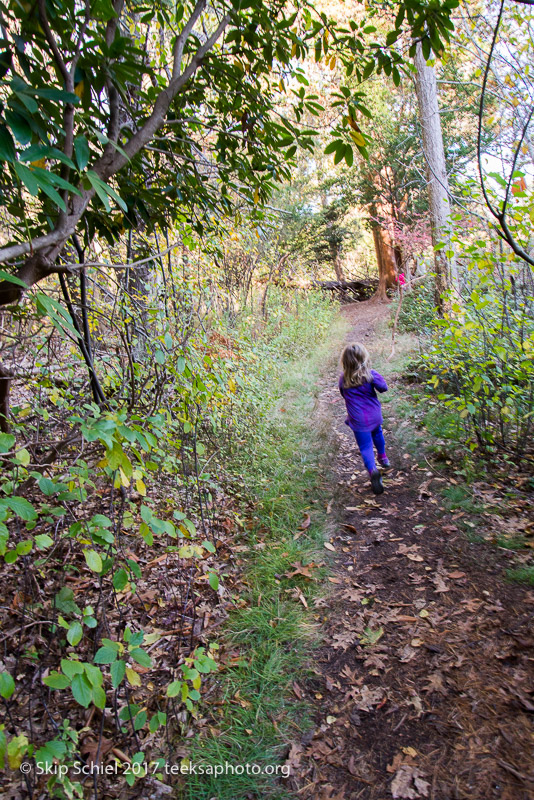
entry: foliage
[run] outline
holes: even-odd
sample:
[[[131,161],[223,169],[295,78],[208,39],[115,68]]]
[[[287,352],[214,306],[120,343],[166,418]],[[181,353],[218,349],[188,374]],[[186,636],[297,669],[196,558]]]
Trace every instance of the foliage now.
[[[253,526],[246,537],[246,600],[230,616],[223,647],[229,647],[234,660],[225,673],[220,695],[224,702],[219,711],[213,710],[218,736],[207,735],[193,742],[191,760],[215,767],[239,762],[281,768],[280,773],[254,775],[254,789],[270,799],[286,797],[287,764],[279,763],[296,724],[302,731],[311,726],[304,703],[286,694],[291,676],[304,667],[316,635],[306,609],[322,592],[323,569],[316,564],[322,560],[324,515],[321,509],[328,499],[321,478],[324,455],[321,429],[310,428],[309,421],[317,391],[317,379],[326,358],[332,358],[332,343],[340,347],[346,333],[346,324],[332,320],[332,309],[315,300],[314,311],[301,319],[307,334],[299,340],[299,358],[275,362],[276,370],[269,369],[265,358],[265,378],[258,382],[264,411],[254,435],[255,447],[241,448],[235,457],[249,498],[254,500]],[[244,798],[251,792],[250,776],[209,773],[190,777],[183,796],[190,798],[217,796],[221,800]],[[327,336],[314,334],[314,319],[319,316],[322,328],[330,318]]]
[[[363,19],[341,26],[307,4],[294,8],[283,0],[272,4],[257,0],[244,5],[220,0],[212,7],[205,0],[149,7],[138,0],[103,2],[69,7],[52,0],[37,7],[0,4],[4,31],[1,62],[4,121],[0,130],[1,190],[11,244],[0,249],[0,262],[31,255],[18,270],[18,278],[31,286],[56,270],[57,259],[68,240],[76,233],[88,244],[97,233],[111,244],[119,240],[125,228],[166,229],[181,220],[193,224],[198,233],[218,226],[221,217],[232,212],[244,197],[252,207],[266,201],[277,181],[287,177],[298,145],[311,150],[315,133],[303,119],[308,113],[317,114],[320,107],[307,91],[308,82],[300,64],[312,50],[316,61],[338,62],[348,78],[354,72],[361,81],[377,70],[400,80],[401,54],[368,37],[377,30]],[[428,3],[410,0],[391,21],[396,32],[407,30],[422,38],[426,51],[441,50],[451,31],[450,16],[459,0]],[[332,105],[344,115],[334,142],[335,159],[352,163],[353,147],[365,154],[365,140],[346,122],[365,112],[362,94],[341,85]],[[0,284],[4,304],[18,298],[21,289],[8,280]]]
[[[268,316],[240,307],[233,327],[214,312],[226,288],[187,277],[187,255],[182,265],[174,254],[156,291],[139,280],[135,293],[121,275],[111,295],[107,273],[87,288],[90,300],[101,293],[99,313],[88,311],[90,351],[97,367],[93,374],[108,394],[104,405],[88,401],[89,384],[81,354],[74,340],[78,288],[69,280],[72,318],[51,295],[40,308],[27,301],[18,308],[18,326],[27,334],[12,338],[11,357],[28,371],[23,393],[17,387],[12,410],[12,432],[0,434],[3,469],[0,485],[0,542],[5,586],[17,597],[17,584],[25,588],[19,622],[31,621],[17,649],[17,681],[8,670],[0,676],[0,689],[11,716],[33,686],[32,711],[45,705],[78,729],[82,710],[113,711],[100,736],[114,737],[140,766],[124,775],[131,784],[145,775],[144,761],[163,756],[166,740],[198,714],[205,677],[219,668],[217,642],[200,642],[194,623],[200,603],[214,608],[229,593],[228,582],[219,554],[224,528],[219,528],[213,501],[224,499],[227,486],[236,480],[230,454],[248,441],[251,453],[261,442],[256,425],[266,412],[287,359],[308,351],[322,337],[334,310],[321,296],[274,288],[268,302]],[[25,720],[17,715],[15,726],[6,725],[3,742],[8,756],[40,759],[47,747],[61,765],[79,760],[82,743],[67,751],[54,744],[47,726],[32,739]],[[167,625],[148,615],[142,597],[158,597],[176,634],[172,661],[162,663]],[[51,797],[76,790],[64,775],[49,784]],[[233,528],[239,524],[228,499],[224,520]],[[179,267],[183,270],[180,288],[172,282]],[[158,668],[158,690],[147,678]],[[216,472],[205,469],[211,460]]]
[[[398,319],[399,330],[411,332],[424,336],[430,332],[435,318],[434,292],[431,280],[428,278],[415,285],[413,289],[409,292],[404,292],[402,304]]]
[[[482,238],[470,244],[457,241],[458,257],[465,265],[465,281],[461,298],[452,298],[452,313],[434,324],[430,345],[421,360],[432,391],[445,406],[455,410],[465,422],[470,449],[480,448],[485,453],[502,452],[520,458],[524,455],[532,425],[534,327],[532,323],[534,296],[531,273],[524,263]]]

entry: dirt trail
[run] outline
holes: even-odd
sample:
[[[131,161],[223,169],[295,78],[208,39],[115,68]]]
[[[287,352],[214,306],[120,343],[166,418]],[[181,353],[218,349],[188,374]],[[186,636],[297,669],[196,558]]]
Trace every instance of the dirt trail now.
[[[292,746],[289,755],[293,776],[293,788],[303,800],[388,800],[392,798],[431,798],[435,800],[528,800],[534,797],[533,683],[534,643],[531,627],[534,593],[503,582],[499,552],[484,545],[469,543],[452,518],[439,509],[436,476],[399,450],[392,433],[400,423],[391,404],[384,409],[387,450],[394,469],[384,478],[386,492],[375,499],[364,475],[354,440],[344,421],[344,404],[336,388],[337,374],[326,376],[318,413],[333,417],[339,446],[332,469],[334,523],[330,540],[335,552],[332,592],[317,610],[323,623],[323,645],[311,667],[315,677],[294,689],[316,706],[316,728]],[[345,311],[354,326],[348,338],[371,342],[375,324],[388,313],[386,308],[371,301],[347,307]]]

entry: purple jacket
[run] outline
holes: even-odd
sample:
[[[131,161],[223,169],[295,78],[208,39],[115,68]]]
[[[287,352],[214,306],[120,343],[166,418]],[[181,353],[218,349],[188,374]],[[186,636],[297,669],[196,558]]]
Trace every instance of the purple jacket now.
[[[376,391],[385,392],[388,388],[385,380],[376,370],[371,370],[372,381],[356,387],[344,388],[342,374],[339,379],[339,390],[345,401],[348,415],[345,422],[353,431],[364,432],[370,432],[383,423],[381,407]]]

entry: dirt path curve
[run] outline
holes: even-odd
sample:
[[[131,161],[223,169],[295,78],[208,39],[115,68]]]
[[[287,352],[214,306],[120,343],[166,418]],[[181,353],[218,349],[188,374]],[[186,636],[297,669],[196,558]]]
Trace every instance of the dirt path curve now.
[[[304,800],[387,800],[395,798],[446,800],[526,800],[534,798],[533,682],[534,646],[531,627],[534,593],[503,583],[499,552],[484,545],[469,543],[452,518],[440,510],[434,474],[399,450],[392,433],[401,423],[391,405],[387,405],[386,436],[389,457],[395,467],[385,479],[386,492],[375,499],[363,473],[353,437],[344,423],[344,405],[336,388],[337,373],[325,377],[318,413],[333,416],[339,446],[333,458],[331,480],[333,490],[331,547],[336,548],[331,592],[317,610],[322,622],[323,645],[310,667],[314,675],[308,683],[294,687],[297,695],[303,695],[316,706],[316,728],[292,746],[289,754],[296,794]],[[348,339],[372,343],[374,326],[389,312],[371,301],[344,309],[354,326]]]

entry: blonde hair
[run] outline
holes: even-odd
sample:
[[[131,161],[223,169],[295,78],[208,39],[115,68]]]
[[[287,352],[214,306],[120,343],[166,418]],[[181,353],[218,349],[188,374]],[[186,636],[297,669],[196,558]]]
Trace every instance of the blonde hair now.
[[[368,351],[362,344],[355,343],[344,348],[341,359],[343,371],[343,383],[345,388],[356,387],[372,380],[370,369],[370,357]]]

